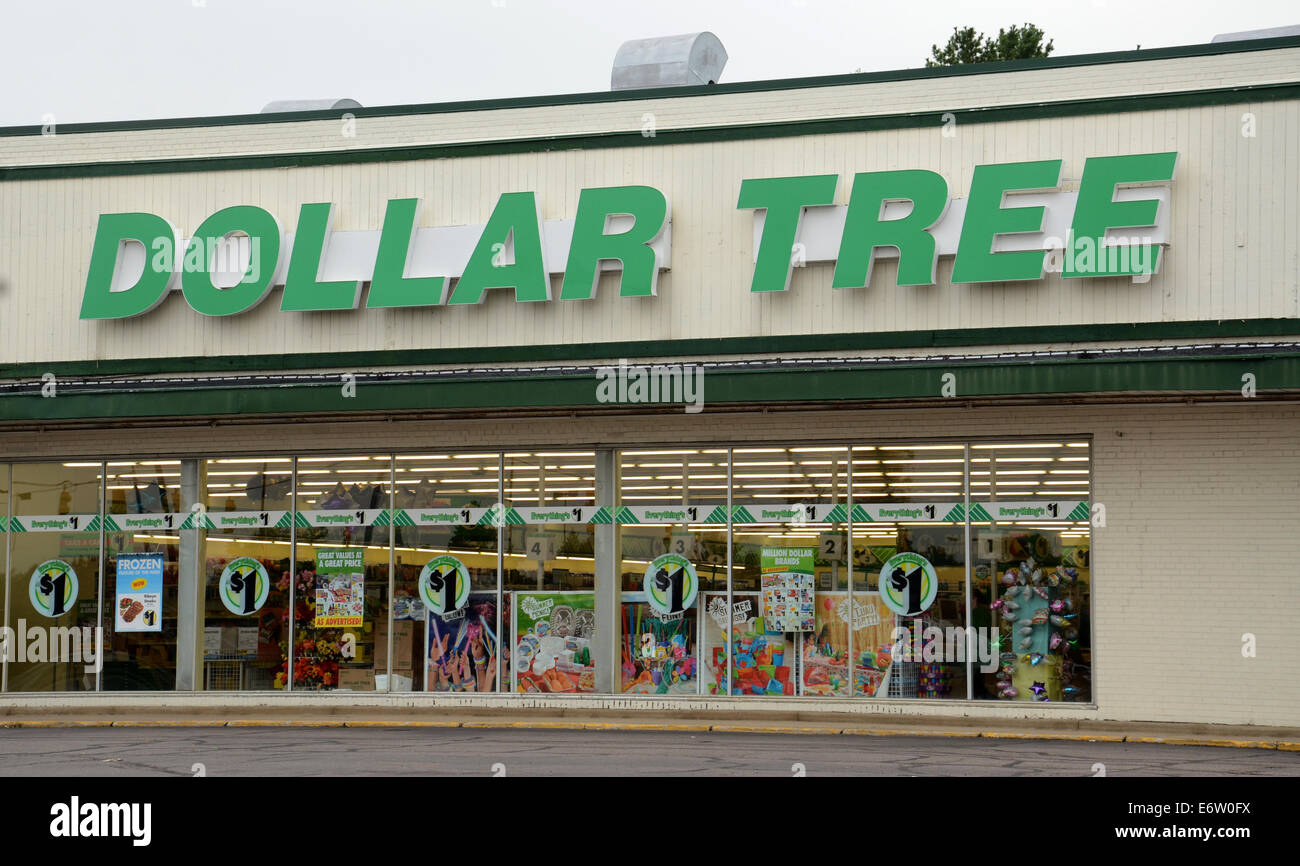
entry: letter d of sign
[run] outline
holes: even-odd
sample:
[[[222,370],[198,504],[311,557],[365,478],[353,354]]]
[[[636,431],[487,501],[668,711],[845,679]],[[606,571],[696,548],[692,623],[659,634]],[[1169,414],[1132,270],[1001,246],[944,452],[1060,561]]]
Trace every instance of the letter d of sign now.
[[[109,319],[139,316],[156,308],[167,295],[175,274],[179,243],[179,236],[174,226],[166,220],[152,213],[101,214],[98,222],[80,315],[80,319]],[[132,261],[142,253],[143,262],[140,276],[128,287],[114,286],[114,277],[119,257],[123,257],[124,273],[130,272]]]

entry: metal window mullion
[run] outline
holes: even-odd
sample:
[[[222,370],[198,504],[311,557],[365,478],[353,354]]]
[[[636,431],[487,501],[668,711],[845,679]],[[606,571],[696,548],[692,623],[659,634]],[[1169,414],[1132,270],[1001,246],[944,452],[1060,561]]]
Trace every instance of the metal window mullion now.
[[[848,636],[848,696],[850,700],[856,697],[856,659],[854,649],[854,636],[856,621],[854,601],[853,483],[853,451],[851,444],[846,446],[847,456],[846,482],[847,486],[846,507],[847,529],[847,543],[846,556],[847,560],[848,600],[847,606],[849,619],[847,632]]]
[[[1095,549],[1096,541],[1092,519],[1092,510],[1096,503],[1096,486],[1094,466],[1095,440],[1089,434],[1088,441],[1088,499],[1087,514],[1085,518],[1088,532],[1088,595],[1086,606],[1082,609],[1088,613],[1089,634],[1087,635],[1089,656],[1088,667],[1089,689],[1089,703],[1097,705],[1097,649],[1094,638],[1092,609],[1094,605],[1095,587],[1095,571],[1094,564],[1096,560]],[[1076,581],[1076,587],[1081,584]]]
[[[504,585],[504,535],[505,531],[504,474],[504,451],[498,453],[498,505],[496,522],[497,526],[497,574],[496,597],[496,676],[494,681],[496,692],[504,691],[502,664],[503,654],[506,650],[505,636],[502,632]],[[513,653],[513,643],[509,649]]]
[[[736,642],[734,633],[735,627],[733,587],[733,556],[734,536],[733,513],[733,476],[734,448],[728,448],[727,489],[727,604],[724,621],[726,624],[724,636],[727,662],[726,689],[726,696],[730,697],[734,691],[734,654]]]
[[[296,544],[297,540],[297,506],[298,484],[297,473],[298,459],[295,455],[292,459],[291,470],[291,485],[290,538],[288,620],[289,632],[286,643],[287,649],[287,667],[286,690],[292,692],[294,684],[294,652],[296,640],[296,620],[295,595],[297,564]]]
[[[395,643],[394,601],[395,597],[395,557],[396,497],[395,454],[390,454],[389,529],[389,556],[388,593],[386,617],[388,638],[386,650],[385,691],[391,693],[393,683],[392,660],[393,647]]]
[[[983,641],[983,635],[974,635],[972,623],[972,588],[971,584],[972,568],[970,501],[970,442],[964,444],[964,534],[965,588],[966,662],[967,700],[973,700],[973,680],[975,667],[972,663],[972,656]]]
[[[95,692],[101,691],[102,685],[103,657],[104,647],[102,642],[103,628],[103,598],[105,567],[105,543],[107,468],[107,461],[101,463],[99,514],[99,543],[96,627],[95,637],[100,639],[99,654],[97,660],[95,682]]]
[[[11,545],[13,506],[14,502],[12,464],[7,464],[6,469],[6,483],[7,493],[5,521],[5,553],[4,616],[3,625],[8,628],[10,614],[9,594],[11,562]],[[0,665],[0,691],[7,692],[8,666],[8,652],[4,652]]]

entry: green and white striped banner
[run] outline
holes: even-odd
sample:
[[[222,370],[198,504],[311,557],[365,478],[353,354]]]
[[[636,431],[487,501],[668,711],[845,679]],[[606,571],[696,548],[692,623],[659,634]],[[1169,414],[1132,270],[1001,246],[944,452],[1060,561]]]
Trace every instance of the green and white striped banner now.
[[[120,514],[111,514],[106,517],[105,530],[110,532],[119,531],[127,532],[172,531],[179,529],[191,516],[188,512],[172,513]]]
[[[571,507],[555,506],[528,507],[519,506],[509,510],[521,518],[525,525],[556,524],[607,524],[612,522],[612,513],[608,507],[588,506],[575,506]]]
[[[580,524],[584,525],[701,523],[722,525],[727,522],[725,505],[627,506],[616,509],[600,506],[506,508],[503,522],[509,525]],[[297,511],[295,524],[300,528],[370,526],[489,526],[497,524],[499,509],[495,507],[329,510]],[[227,511],[105,515],[103,529],[107,532],[136,532],[204,529],[215,530],[277,528],[290,528],[290,511]],[[1090,501],[1084,500],[972,501],[970,509],[971,522],[1084,521],[1090,520]],[[847,522],[848,509],[845,504],[766,503],[733,506],[733,523],[833,524]],[[967,512],[961,502],[857,503],[852,508],[852,522],[965,522]],[[101,521],[98,514],[70,514],[0,517],[0,532],[99,532]]]
[[[42,515],[13,516],[10,520],[10,532],[17,533],[40,532],[98,532],[100,527],[99,515],[93,514]]]
[[[865,503],[855,506],[855,519],[861,523],[878,522],[965,522],[965,509],[962,502],[945,502],[870,503]],[[863,514],[858,514],[860,508]]]
[[[389,525],[388,509],[361,509],[351,510],[335,509],[319,510],[303,510],[296,512],[295,525],[299,528],[315,528],[385,526]]]
[[[1034,520],[1055,521],[1065,520],[1072,521],[1086,521],[1090,519],[1090,505],[1088,501],[1074,500],[1026,500],[1024,501],[1002,501],[981,503],[988,515],[988,519],[1001,522]]]
[[[620,506],[615,515],[615,522],[622,525],[696,523],[725,525],[727,521],[725,505],[684,505]]]
[[[393,524],[400,527],[422,527],[478,525],[492,525],[495,508],[469,507],[460,508],[446,507],[433,507],[431,508],[413,508],[399,509],[394,513]]]
[[[273,528],[288,529],[291,524],[290,511],[215,511],[197,512],[189,515],[180,528],[184,530],[193,529],[228,530],[233,529],[250,529]]]
[[[772,502],[733,506],[733,523],[767,523],[774,522],[798,524],[820,524],[845,522],[849,513],[846,504],[814,503],[778,503]]]

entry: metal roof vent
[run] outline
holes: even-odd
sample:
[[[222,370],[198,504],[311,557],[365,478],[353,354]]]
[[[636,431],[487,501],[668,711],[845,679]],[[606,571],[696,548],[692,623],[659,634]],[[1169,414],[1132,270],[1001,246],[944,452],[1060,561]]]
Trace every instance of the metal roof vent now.
[[[1211,43],[1215,43],[1261,39],[1300,35],[1300,25],[1285,26],[1263,29],[1243,31],[1216,35],[1211,39]]]
[[[259,113],[272,113],[347,109],[362,108],[361,104],[354,100],[346,98],[339,99],[314,99],[278,100],[267,103]]]
[[[716,84],[729,57],[719,39],[709,31],[681,35],[631,40],[621,44],[614,59],[611,78],[611,90],[622,90],[689,85]]]

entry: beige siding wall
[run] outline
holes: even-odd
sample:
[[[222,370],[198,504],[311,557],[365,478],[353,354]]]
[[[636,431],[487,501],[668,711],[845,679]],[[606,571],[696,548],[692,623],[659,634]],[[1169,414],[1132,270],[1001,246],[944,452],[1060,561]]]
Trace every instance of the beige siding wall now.
[[[1051,325],[1300,317],[1300,109],[1296,100],[1070,117],[1051,117],[1053,101],[1294,81],[1300,47],[1210,56],[889,82],[595,104],[359,119],[356,138],[344,138],[335,120],[182,129],[0,137],[0,166],[244,154],[565,135],[641,129],[643,115],[653,113],[658,133],[646,146],[321,167],[0,182],[0,363],[210,355],[273,354],[995,327],[1017,329],[1007,343],[1031,342],[1036,326]],[[278,290],[252,313],[222,320],[199,317],[176,292],[156,311],[131,321],[81,322],[78,315],[97,218],[102,213],[143,210],[165,216],[187,235],[210,213],[233,204],[255,204],[269,209],[292,231],[302,202],[334,201],[337,229],[378,229],[390,197],[420,196],[423,225],[482,224],[503,191],[535,190],[546,219],[572,218],[582,187],[650,183],[670,196],[673,224],[672,270],[662,277],[656,299],[618,299],[614,274],[604,277],[596,301],[516,304],[508,291],[492,291],[482,307],[282,315]],[[944,174],[953,195],[967,195],[975,164],[1061,157],[1065,189],[1075,189],[1086,157],[1167,150],[1181,154],[1173,189],[1171,245],[1161,274],[1145,284],[1113,279],[953,286],[951,257],[940,259],[938,286],[897,288],[895,263],[879,263],[870,288],[832,291],[830,263],[795,270],[790,292],[752,296],[752,213],[734,207],[743,178],[832,172],[840,174],[838,202],[846,202],[855,171],[924,167]],[[913,112],[1042,102],[1040,119],[995,123],[960,122],[951,138],[932,128],[674,145],[672,128]],[[1241,134],[1246,114],[1253,116],[1253,137]]]
[[[1037,437],[1093,437],[1094,502],[1106,505],[1106,526],[1093,535],[1095,691],[1097,709],[1061,706],[1052,713],[1106,719],[1274,725],[1300,725],[1300,691],[1291,686],[1300,676],[1300,593],[1296,592],[1300,537],[1294,530],[1300,507],[1300,407],[1244,402],[1239,405],[1148,406],[785,413],[706,412],[699,416],[541,418],[522,423],[460,421],[386,424],[353,423],[172,429],[163,425],[114,433],[97,430],[0,435],[0,453],[35,458],[265,454],[269,442],[286,452],[311,449],[325,437],[341,451],[520,448],[695,442],[805,441],[853,436],[866,440],[916,439],[919,430],[936,437],[981,437],[1008,429],[1007,415],[1014,410],[1019,434]],[[1247,632],[1256,636],[1258,656],[1242,657],[1242,638]],[[1007,716],[1024,715],[1026,708],[1007,705]]]
[[[432,348],[989,327],[1025,328],[1024,341],[1034,340],[1034,325],[1300,317],[1300,217],[1294,192],[1300,185],[1300,100],[963,126],[949,139],[934,130],[909,130],[344,166],[0,183],[0,363],[174,356]],[[507,291],[493,291],[481,307],[307,314],[280,314],[278,290],[250,314],[222,319],[203,319],[175,292],[157,311],[129,321],[82,322],[77,318],[98,214],[142,210],[166,216],[186,235],[218,208],[241,203],[267,207],[291,230],[302,202],[334,201],[338,229],[378,229],[388,197],[422,196],[424,225],[482,224],[502,191],[536,190],[546,219],[572,217],[582,187],[647,183],[662,189],[673,203],[672,271],[662,277],[656,299],[620,299],[608,275],[595,301],[516,304]],[[1114,279],[953,286],[950,258],[940,259],[939,284],[931,288],[897,288],[894,263],[880,263],[869,288],[831,291],[829,263],[796,269],[789,293],[752,296],[752,213],[735,209],[740,181],[748,177],[838,172],[840,202],[846,201],[853,172],[904,167],[933,169],[945,175],[954,194],[966,195],[975,164],[1062,157],[1064,178],[1079,178],[1086,156],[1172,150],[1181,156],[1173,191],[1171,244],[1162,272],[1145,285]],[[1257,136],[1241,136],[1241,115],[1254,113]]]

